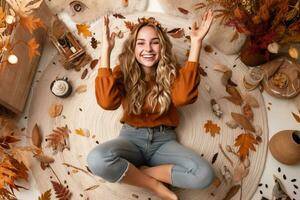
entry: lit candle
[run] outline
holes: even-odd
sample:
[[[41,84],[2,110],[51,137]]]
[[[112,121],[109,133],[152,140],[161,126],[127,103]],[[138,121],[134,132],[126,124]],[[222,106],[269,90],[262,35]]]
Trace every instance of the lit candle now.
[[[11,15],[7,15],[5,19],[6,23],[9,24],[13,24],[15,21],[15,17]]]
[[[10,64],[16,64],[18,61],[18,57],[16,55],[12,54],[10,56],[9,54],[8,61]]]

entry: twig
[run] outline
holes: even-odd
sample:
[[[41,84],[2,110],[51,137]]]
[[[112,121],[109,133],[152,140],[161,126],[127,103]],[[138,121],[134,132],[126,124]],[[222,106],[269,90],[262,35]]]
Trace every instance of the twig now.
[[[83,169],[77,167],[69,164],[67,163],[61,163],[64,165],[68,167],[70,167],[83,172],[89,175],[91,174],[87,171]]]
[[[219,147],[225,158],[228,160],[232,167],[233,167],[233,162],[225,152],[224,149],[223,149],[221,144],[219,144]]]
[[[240,194],[240,200],[242,200],[242,191],[243,181],[243,177],[241,180]]]
[[[62,186],[62,184],[60,180],[57,175],[53,169],[50,165],[51,164],[48,165],[50,169],[57,179]]]

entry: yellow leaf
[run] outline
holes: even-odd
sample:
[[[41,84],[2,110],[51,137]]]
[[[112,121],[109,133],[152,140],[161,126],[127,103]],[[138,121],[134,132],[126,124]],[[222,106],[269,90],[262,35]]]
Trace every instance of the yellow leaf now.
[[[76,128],[75,133],[82,136],[85,136],[85,131],[81,128],[77,129]]]
[[[42,194],[41,195],[38,199],[39,200],[51,200],[51,189],[48,190]]]
[[[81,34],[85,37],[83,38],[91,37],[92,35],[91,31],[89,30],[90,26],[85,24],[76,24],[77,30],[79,35]]]
[[[296,114],[293,112],[292,111],[293,116],[298,123],[300,123],[300,116]]]
[[[294,47],[289,48],[289,52],[288,50],[290,57],[291,57],[295,59],[298,59],[299,53],[298,55],[298,50]]]
[[[45,28],[45,26],[43,22],[42,22],[40,18],[35,18],[34,16],[30,15],[28,16],[24,16],[22,17],[21,15],[20,20],[20,24],[32,34],[32,32],[36,29],[42,27],[40,28]]]
[[[31,39],[27,42],[28,49],[29,47],[29,53],[28,51],[29,57],[29,62],[31,62],[34,56],[39,55],[41,54],[39,53],[38,49],[40,45],[36,42],[35,38],[33,38]]]

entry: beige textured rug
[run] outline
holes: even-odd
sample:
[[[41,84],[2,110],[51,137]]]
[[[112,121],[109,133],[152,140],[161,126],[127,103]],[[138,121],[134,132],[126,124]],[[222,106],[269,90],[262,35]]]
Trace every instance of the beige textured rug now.
[[[59,63],[56,57],[44,71],[38,85],[35,89],[29,113],[28,130],[32,129],[36,122],[39,126],[44,138],[51,133],[54,128],[67,125],[71,132],[69,137],[70,145],[70,150],[65,150],[54,155],[55,161],[50,168],[42,170],[38,161],[33,160],[31,168],[39,189],[42,193],[52,188],[51,180],[58,181],[57,177],[72,193],[73,199],[83,199],[98,200],[106,199],[115,200],[158,199],[154,194],[139,188],[122,184],[112,184],[90,174],[86,170],[86,157],[89,151],[98,144],[114,138],[118,135],[121,125],[119,121],[122,114],[121,108],[115,111],[105,111],[97,105],[94,92],[94,80],[97,74],[97,68],[91,70],[88,65],[89,72],[84,81],[80,79],[81,73],[73,71],[66,71]],[[226,165],[232,174],[233,168],[220,150],[219,143],[225,149],[225,145],[231,145],[233,149],[238,150],[233,145],[236,137],[244,131],[240,128],[232,130],[225,123],[231,119],[230,112],[241,113],[241,108],[222,98],[227,95],[225,89],[221,82],[222,73],[213,70],[214,64],[226,64],[233,72],[233,81],[238,84],[238,89],[245,94],[242,84],[242,80],[246,67],[234,56],[226,56],[213,48],[213,52],[202,51],[201,58],[201,65],[208,75],[202,78],[199,88],[200,95],[197,101],[193,104],[180,109],[181,123],[177,130],[178,137],[182,144],[193,149],[205,158],[211,163],[222,182],[218,188],[212,186],[204,190],[193,190],[179,189],[175,191],[182,200],[216,199],[223,199],[232,185],[227,183],[221,176],[221,170]],[[268,133],[266,111],[261,93],[257,89],[250,92],[257,100],[261,107],[253,109],[254,115],[254,125],[258,125],[262,128],[261,143],[255,146],[256,151],[250,151],[250,172],[242,181],[242,189],[231,199],[238,199],[249,200],[255,192],[264,168],[267,150]],[[60,99],[52,95],[49,89],[50,83],[57,77],[67,76],[75,89],[82,84],[87,85],[87,91],[83,93],[77,93],[73,92],[71,96],[65,99]],[[138,13],[126,16],[126,20],[133,21],[142,16],[153,16],[160,21],[162,25],[169,28],[184,28],[187,36],[189,32],[187,20],[168,15],[148,13]],[[116,48],[112,55],[112,67],[116,62],[116,57],[128,32],[124,25],[123,20],[112,18],[112,31],[123,30],[125,33],[125,37],[116,41]],[[186,58],[186,52],[188,48],[188,43],[185,38],[173,39],[174,49],[181,64]],[[209,133],[205,133],[204,126],[208,119],[220,126],[220,133],[212,137]],[[55,118],[50,118],[48,110],[52,103],[59,103],[63,105],[63,110],[61,115]],[[221,119],[217,118],[211,110],[210,98],[216,99],[224,113]],[[93,50],[86,39],[87,49],[95,59],[100,55],[99,49]],[[90,133],[88,137],[77,134],[75,130],[80,128],[85,129]],[[52,156],[52,149],[46,147],[47,143],[44,139],[42,145],[45,153]],[[237,157],[227,152],[227,154],[236,166]],[[93,25],[95,30],[99,31],[100,21]],[[96,32],[95,38],[100,38],[100,33]],[[209,85],[210,92],[206,91]]]
[[[108,13],[122,13],[122,14],[135,12],[138,11],[144,11],[147,6],[148,0],[115,0],[111,1],[105,0],[76,0],[78,1],[70,0],[63,0],[65,1],[57,0],[48,1],[48,0],[44,2],[46,2],[47,6],[48,5],[52,12],[56,14],[62,12],[66,12],[72,19],[74,21],[78,23],[92,22],[99,18]],[[80,4],[80,10],[79,6]]]

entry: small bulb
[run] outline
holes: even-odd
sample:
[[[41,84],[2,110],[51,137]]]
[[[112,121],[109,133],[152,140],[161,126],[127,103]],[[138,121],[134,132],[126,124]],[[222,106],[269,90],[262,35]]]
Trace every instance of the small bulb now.
[[[13,55],[9,55],[8,60],[8,61],[10,64],[14,64],[18,63],[18,57],[16,55],[12,54]]]
[[[5,19],[6,23],[9,24],[13,24],[15,21],[15,17],[11,15],[7,15]]]

